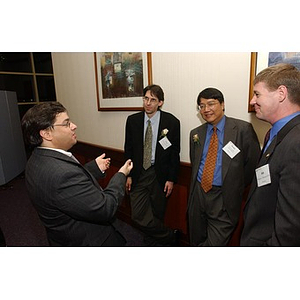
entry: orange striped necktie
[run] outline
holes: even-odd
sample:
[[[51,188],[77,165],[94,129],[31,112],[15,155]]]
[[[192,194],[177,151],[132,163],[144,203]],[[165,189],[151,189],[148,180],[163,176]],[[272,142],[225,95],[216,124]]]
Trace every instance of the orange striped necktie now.
[[[211,190],[213,181],[214,173],[216,162],[217,157],[218,143],[217,128],[215,125],[213,128],[213,133],[211,137],[207,155],[205,163],[201,181],[201,185],[203,189],[206,193],[210,190]]]

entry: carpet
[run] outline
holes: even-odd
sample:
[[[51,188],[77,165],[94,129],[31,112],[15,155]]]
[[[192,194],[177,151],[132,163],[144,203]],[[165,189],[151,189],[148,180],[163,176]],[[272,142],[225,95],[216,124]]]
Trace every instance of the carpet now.
[[[6,242],[6,246],[49,246],[45,229],[40,220],[37,213],[30,200],[26,188],[24,176],[19,176],[4,186],[0,186],[0,229],[3,233]],[[127,242],[126,246],[144,246],[142,233],[137,229],[118,219],[116,220],[117,228],[123,235],[126,238]]]

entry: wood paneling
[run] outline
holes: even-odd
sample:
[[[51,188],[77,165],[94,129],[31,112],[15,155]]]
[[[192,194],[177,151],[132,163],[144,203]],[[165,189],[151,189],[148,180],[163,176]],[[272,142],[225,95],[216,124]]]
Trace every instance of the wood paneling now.
[[[182,231],[181,245],[185,246],[189,246],[188,235],[188,230],[186,212],[190,180],[191,172],[191,166],[187,163],[181,163],[180,168],[178,182],[174,187],[174,189],[168,200],[168,205],[165,218],[165,222],[169,227],[179,229]],[[124,152],[119,150],[100,146],[81,142],[78,142],[71,150],[75,157],[83,164],[95,158],[105,152],[106,156],[111,158],[111,167],[106,173],[106,178],[99,180],[100,185],[104,188],[108,183],[110,179],[119,169],[125,163]],[[126,195],[118,210],[117,216],[122,220],[133,226],[135,226],[131,220],[131,213],[129,197]],[[231,246],[238,246],[242,225],[242,216],[240,222],[229,244]]]

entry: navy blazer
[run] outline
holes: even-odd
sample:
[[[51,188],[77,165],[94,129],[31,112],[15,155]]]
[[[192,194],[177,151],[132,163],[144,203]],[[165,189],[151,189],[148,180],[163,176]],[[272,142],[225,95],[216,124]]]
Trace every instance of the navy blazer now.
[[[278,133],[262,156],[259,162],[258,167],[268,164],[271,178],[271,183],[258,187],[256,175],[253,179],[247,202],[244,211],[244,215],[245,223],[241,238],[241,246],[300,246],[300,145],[300,116],[297,116],[287,123]]]
[[[40,218],[45,227],[50,245],[71,246],[101,246],[108,237],[115,232],[112,222],[118,207],[124,196],[125,192],[125,182],[126,178],[123,173],[118,172],[113,176],[105,190],[101,188],[96,179],[103,175],[94,160],[83,166],[68,156],[54,150],[40,148],[36,148],[29,159],[26,166],[25,177],[29,195],[32,201],[34,206],[37,210]]]
[[[250,184],[254,174],[254,170],[259,158],[260,152],[260,145],[256,134],[251,124],[242,120],[226,117],[225,121],[223,147],[230,141],[234,143],[241,151],[232,159],[223,151],[222,156],[222,192],[225,209],[233,223],[237,223],[240,213],[244,189]],[[194,196],[194,189],[197,182],[197,176],[204,147],[207,129],[207,123],[206,123],[190,131],[190,158],[192,167],[190,191],[188,205],[188,209],[193,206]],[[199,136],[199,141],[195,141],[194,135]]]
[[[173,115],[167,112],[161,111],[160,121],[158,131],[154,168],[155,168],[157,179],[163,189],[166,181],[171,181],[176,183],[180,164],[180,121]],[[144,112],[139,112],[132,115],[127,118],[126,126],[125,151],[125,159],[131,159],[133,162],[133,168],[130,174],[132,178],[132,189],[136,184],[143,167],[143,154],[144,132]],[[158,141],[162,138],[161,134],[164,129],[168,129],[167,137],[172,145],[165,150],[163,148]]]

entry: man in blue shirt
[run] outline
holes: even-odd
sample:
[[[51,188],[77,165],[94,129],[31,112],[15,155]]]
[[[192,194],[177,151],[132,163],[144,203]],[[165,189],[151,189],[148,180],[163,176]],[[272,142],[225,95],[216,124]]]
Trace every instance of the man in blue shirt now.
[[[260,152],[260,148],[256,133],[250,123],[240,120],[228,117],[224,115],[225,106],[223,94],[218,90],[214,88],[207,88],[198,95],[197,102],[201,116],[206,122],[206,123],[194,129],[190,133],[190,157],[192,169],[190,191],[188,203],[188,215],[190,242],[191,246],[223,246],[227,245],[238,222],[241,209],[241,205],[245,188],[249,185],[254,174],[254,170],[258,160]],[[216,131],[217,139],[216,159],[211,162],[211,151],[210,143],[214,131]],[[213,165],[211,182],[207,187],[206,170],[212,167],[206,167],[208,161]]]
[[[299,187],[300,181],[300,73],[297,68],[289,64],[278,64],[265,69],[254,78],[254,95],[249,104],[254,106],[257,118],[272,124],[269,140],[266,144],[256,170],[244,211],[245,223],[241,239],[241,245],[246,246],[300,246],[300,191]]]

